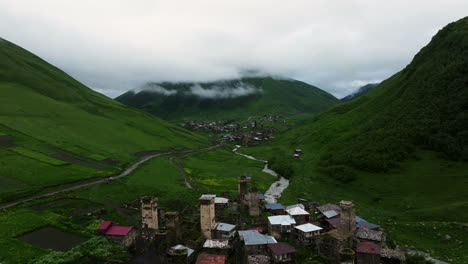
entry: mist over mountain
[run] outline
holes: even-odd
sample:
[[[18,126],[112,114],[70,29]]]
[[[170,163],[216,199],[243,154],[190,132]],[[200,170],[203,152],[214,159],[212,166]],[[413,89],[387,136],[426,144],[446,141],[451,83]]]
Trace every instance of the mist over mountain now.
[[[295,80],[279,77],[264,75],[258,75],[244,78],[201,83],[171,83],[167,82],[159,83],[148,83],[130,91],[116,98],[116,100],[133,107],[139,108],[162,118],[167,119],[202,118],[209,119],[240,118],[253,115],[275,114],[280,115],[289,115],[301,113],[317,113],[327,109],[340,101],[335,97],[311,85]]]

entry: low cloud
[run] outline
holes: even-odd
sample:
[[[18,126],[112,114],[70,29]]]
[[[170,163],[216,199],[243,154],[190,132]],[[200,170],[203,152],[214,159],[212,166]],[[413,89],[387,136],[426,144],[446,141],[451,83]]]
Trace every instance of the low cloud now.
[[[148,83],[150,84],[147,84],[138,88],[131,90],[135,93],[138,93],[144,91],[161,94],[167,96],[174,95],[178,92],[175,90],[170,90],[163,87],[157,84],[152,83]]]
[[[132,90],[135,94],[143,91],[148,92],[155,93],[167,96],[173,96],[171,95],[181,94],[189,96],[196,96],[201,98],[216,99],[228,98],[232,98],[262,93],[263,89],[248,85],[241,82],[233,86],[211,85],[208,87],[204,87],[200,84],[194,84],[187,89],[168,89],[158,84],[151,83]]]
[[[262,93],[261,89],[249,85],[241,84],[234,87],[229,87],[215,86],[207,88],[202,87],[198,83],[190,88],[190,94],[203,98],[217,99],[218,98],[232,98],[254,94]]]
[[[76,1],[50,0],[35,1],[27,0],[0,0],[0,33],[2,37],[19,45],[62,69],[90,87],[97,88],[108,96],[115,96],[147,82],[194,82],[199,83],[222,79],[237,78],[246,72],[251,75],[264,74],[288,77],[309,83],[340,97],[352,92],[355,80],[384,80],[405,67],[419,50],[430,41],[431,37],[442,27],[467,15],[468,1],[464,0],[402,0],[386,1],[364,0],[335,1],[323,0],[298,0],[293,3],[280,0],[245,0],[231,1],[209,0],[185,1],[181,0],[97,1],[88,0]]]

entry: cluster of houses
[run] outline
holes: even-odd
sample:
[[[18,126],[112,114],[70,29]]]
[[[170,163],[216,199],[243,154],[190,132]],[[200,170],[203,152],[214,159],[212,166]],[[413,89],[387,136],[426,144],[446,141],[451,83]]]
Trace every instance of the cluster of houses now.
[[[196,121],[192,120],[183,122],[181,125],[186,128],[197,131],[206,130],[217,134],[221,134],[220,139],[227,142],[244,143],[251,143],[267,141],[274,139],[275,138],[271,135],[277,131],[275,127],[260,125],[258,125],[257,120],[262,121],[260,120],[276,121],[278,117],[271,115],[267,115],[257,118],[250,118],[247,124],[241,124],[233,123],[233,120],[227,121],[210,122],[200,121]]]
[[[241,175],[238,180],[238,199],[232,199],[211,194],[204,194],[199,198],[200,208],[200,231],[204,239],[199,245],[175,245],[165,252],[168,263],[242,263],[255,264],[278,263],[296,263],[297,252],[293,244],[308,249],[313,253],[341,263],[374,264],[402,264],[406,257],[403,252],[389,248],[386,244],[386,234],[383,228],[356,216],[354,203],[342,200],[339,205],[329,203],[321,205],[317,202],[309,202],[300,198],[297,204],[287,206],[277,203],[266,203],[265,196],[254,187],[248,188],[250,178]],[[142,229],[148,238],[176,242],[181,241],[179,216],[178,212],[164,212],[157,209],[157,197],[145,197],[141,199]],[[97,230],[115,241],[128,246],[135,240],[136,235],[132,227],[123,227],[105,220]],[[251,220],[246,221],[239,211],[243,207]]]

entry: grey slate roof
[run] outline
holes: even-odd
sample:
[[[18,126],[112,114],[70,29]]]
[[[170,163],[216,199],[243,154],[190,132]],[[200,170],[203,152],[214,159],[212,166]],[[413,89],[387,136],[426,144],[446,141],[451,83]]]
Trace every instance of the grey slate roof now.
[[[268,203],[270,204],[266,204],[265,207],[268,210],[279,210],[284,209],[283,205],[282,205],[279,203]]]
[[[216,230],[230,232],[235,229],[236,226],[231,224],[223,223],[217,223],[215,227]]]
[[[261,234],[258,231],[254,230],[246,230],[244,231],[238,231],[239,235],[243,238],[245,245],[260,245],[273,244],[277,243],[276,239],[273,237]]]
[[[258,193],[257,196],[259,200],[265,200],[265,195],[261,193]],[[249,200],[250,198],[250,194],[245,194],[245,200]]]

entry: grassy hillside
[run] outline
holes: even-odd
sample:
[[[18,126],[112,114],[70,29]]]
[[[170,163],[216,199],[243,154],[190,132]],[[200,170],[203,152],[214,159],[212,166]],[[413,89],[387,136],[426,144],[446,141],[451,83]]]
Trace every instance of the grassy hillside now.
[[[136,91],[130,91],[116,98],[120,102],[143,110],[165,119],[221,119],[238,118],[268,114],[287,115],[301,113],[319,113],[340,102],[335,97],[315,87],[299,81],[288,79],[280,79],[269,77],[253,77],[236,80],[230,80],[207,83],[150,83]]]
[[[31,53],[3,39],[0,43],[0,180],[2,186],[0,193],[0,201],[38,190],[43,187],[94,177],[100,177],[111,174],[136,158],[134,153],[147,150],[160,150],[190,148],[196,148],[209,144],[203,138],[165,122],[142,111],[130,108],[91,90],[65,73]]]
[[[277,141],[255,149],[243,149],[243,151],[267,159],[275,156],[278,165],[293,170],[290,187],[286,191],[282,201],[291,202],[298,197],[324,202],[348,199],[356,202],[359,214],[386,227],[390,234],[390,239],[401,245],[413,246],[450,263],[468,263],[467,255],[460,252],[468,252],[468,192],[468,164],[467,160],[468,118],[468,17],[444,27],[418,54],[407,67],[384,82],[370,92],[348,103],[336,106],[302,125],[277,137]],[[300,160],[291,158],[294,148],[301,148],[304,152]],[[444,235],[449,235],[452,239],[444,240]]]
[[[361,87],[356,91],[340,99],[341,102],[348,102],[361,96],[367,93],[377,86],[380,83],[371,83]]]

